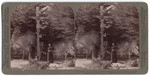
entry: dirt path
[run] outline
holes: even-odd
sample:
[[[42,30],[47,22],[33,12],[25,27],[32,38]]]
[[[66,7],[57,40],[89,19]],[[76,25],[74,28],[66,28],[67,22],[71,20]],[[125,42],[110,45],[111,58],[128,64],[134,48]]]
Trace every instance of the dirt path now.
[[[59,69],[63,70],[63,69],[67,70],[72,69],[92,69],[92,66],[95,66],[92,61],[93,60],[87,59],[76,59],[75,63],[75,67],[69,67],[65,61],[56,61],[53,63],[48,64],[47,69],[54,70]],[[14,68],[23,69],[27,66],[31,66],[32,65],[28,63],[30,62],[26,60],[12,60],[11,63],[11,68]],[[127,66],[130,64],[124,63],[118,63],[120,62],[111,64],[113,70],[114,69],[118,69],[115,67],[120,67],[121,70],[121,68],[124,69],[136,69],[139,67],[135,67]],[[47,62],[37,62],[40,63],[42,65],[46,63]],[[103,63],[109,63],[107,61],[103,61]],[[99,67],[98,65],[97,67]]]
[[[60,61],[62,62],[57,61],[53,63],[50,63],[49,65],[49,69],[69,69],[82,68],[88,68],[86,67],[90,64],[92,64],[92,60],[84,59],[76,59],[75,63],[75,67],[68,67],[65,62]],[[25,67],[23,66],[29,65],[29,61],[25,60],[20,60],[22,59],[18,60],[12,60],[11,63],[11,68],[19,68],[20,69]]]

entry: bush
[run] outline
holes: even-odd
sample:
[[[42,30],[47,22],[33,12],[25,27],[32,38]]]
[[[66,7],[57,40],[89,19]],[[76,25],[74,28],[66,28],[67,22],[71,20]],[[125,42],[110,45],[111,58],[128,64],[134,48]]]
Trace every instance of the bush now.
[[[50,63],[40,62],[36,61],[38,60],[30,60],[29,63],[29,65],[24,66],[24,69],[31,69],[36,70],[41,69],[44,70],[42,69],[47,69],[49,64]]]
[[[108,69],[113,68],[111,66],[111,62],[101,61],[103,60],[96,60],[98,61],[93,60],[93,64],[91,66],[92,69]]]
[[[66,63],[68,67],[75,67],[75,60],[67,60]]]
[[[139,65],[139,63],[136,59],[131,66],[134,67],[138,67]]]

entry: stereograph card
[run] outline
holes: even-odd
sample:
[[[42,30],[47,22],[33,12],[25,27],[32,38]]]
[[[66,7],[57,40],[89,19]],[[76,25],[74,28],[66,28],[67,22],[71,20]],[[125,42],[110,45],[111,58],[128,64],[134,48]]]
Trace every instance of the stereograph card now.
[[[2,65],[2,69],[3,73],[8,74],[146,74],[148,70],[148,7],[146,3],[142,2],[57,2],[59,3],[51,2],[29,2],[31,3],[23,2],[17,2],[15,3],[11,2],[7,2],[2,4]]]

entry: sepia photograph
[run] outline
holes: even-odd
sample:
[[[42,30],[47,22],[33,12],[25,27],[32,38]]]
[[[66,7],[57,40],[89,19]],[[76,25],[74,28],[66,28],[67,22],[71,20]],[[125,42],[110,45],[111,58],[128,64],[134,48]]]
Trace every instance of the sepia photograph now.
[[[24,3],[16,5],[12,10],[10,14],[10,51],[11,55],[10,60],[10,66],[12,69],[31,70],[84,70],[92,70],[96,69],[100,70],[111,69],[115,70],[118,69],[140,69],[140,51],[139,44],[140,46],[139,40],[140,42],[139,35],[139,10],[134,6],[130,4],[126,3],[85,3],[81,3],[80,5],[72,6],[68,3],[48,3]]]

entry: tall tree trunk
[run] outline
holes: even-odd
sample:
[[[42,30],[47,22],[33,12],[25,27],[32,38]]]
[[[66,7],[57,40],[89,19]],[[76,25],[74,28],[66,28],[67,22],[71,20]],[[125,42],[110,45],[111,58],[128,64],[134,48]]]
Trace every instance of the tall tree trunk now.
[[[74,58],[76,61],[76,53],[74,53]]]
[[[36,27],[37,33],[36,31],[37,35],[37,57],[39,61],[41,57],[40,44],[40,40],[39,36],[41,25],[40,26],[39,13],[39,7],[36,7],[36,23],[37,21]]]
[[[47,62],[49,62],[49,52],[47,52]]]
[[[28,59],[31,60],[31,46],[29,45],[28,51],[29,55],[28,54]]]
[[[129,61],[131,58],[131,56],[129,55],[131,55],[129,50],[128,57]]]
[[[87,52],[86,54],[86,59],[88,59],[87,55],[89,54]]]
[[[67,53],[65,53],[65,62],[67,59]]]
[[[103,15],[104,11],[103,6],[98,7],[100,8],[99,13],[101,18],[100,21],[100,38],[101,36],[100,40],[101,42],[100,48],[101,52],[101,56],[104,57],[104,41],[103,37],[104,31],[104,20]]]
[[[28,59],[31,60],[30,53],[30,51],[28,51],[29,55],[28,54]]]
[[[24,49],[23,52],[22,58],[24,61],[24,55],[25,57]]]
[[[94,59],[94,51],[92,49],[92,59]]]
[[[113,61],[113,53],[111,49],[111,59],[110,57],[111,61],[112,63]]]

